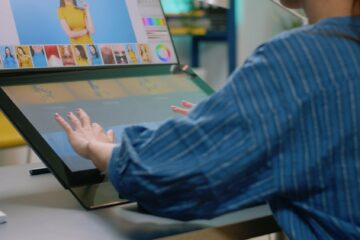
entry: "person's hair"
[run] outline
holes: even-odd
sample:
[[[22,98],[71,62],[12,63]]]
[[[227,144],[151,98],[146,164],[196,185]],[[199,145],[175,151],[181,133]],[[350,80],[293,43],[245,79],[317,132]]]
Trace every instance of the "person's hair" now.
[[[328,36],[338,37],[360,44],[360,38],[359,34],[352,34],[341,32],[331,31],[327,30],[326,30],[319,31],[320,34]],[[360,0],[353,0],[352,9],[352,17],[360,17]]]
[[[80,53],[80,57],[83,59],[87,59],[87,56],[83,47],[79,45],[75,46],[75,47],[79,52]]]
[[[14,58],[9,47],[5,47],[5,56],[7,57],[11,56],[9,57]],[[8,54],[6,50],[10,51],[9,52],[9,54]]]
[[[34,46],[30,46],[30,52],[33,57],[35,55],[35,51],[33,47]],[[41,52],[42,52],[43,55],[44,53],[44,49],[43,48]]]
[[[353,0],[353,5],[352,12],[353,16],[360,16],[360,0]]]
[[[60,0],[60,7],[65,7],[65,1],[64,0]],[[77,3],[76,0],[73,0],[73,3],[75,7],[77,7]]]
[[[35,54],[35,50],[34,52],[33,46],[30,46],[30,52],[33,57]]]
[[[99,54],[97,48],[96,49],[95,45],[89,45],[90,51],[91,54],[94,55],[95,55],[96,58],[99,58]],[[91,52],[91,48],[93,48],[95,52],[94,54]]]
[[[20,49],[22,53],[24,55],[26,55],[26,53],[22,47],[18,47],[17,49],[18,53]]]

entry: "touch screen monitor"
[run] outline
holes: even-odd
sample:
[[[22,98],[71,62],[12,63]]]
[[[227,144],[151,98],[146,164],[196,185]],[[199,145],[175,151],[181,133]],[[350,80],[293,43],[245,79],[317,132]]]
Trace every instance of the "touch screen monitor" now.
[[[80,107],[85,109],[95,122],[99,123],[106,129],[114,129],[117,142],[121,141],[121,135],[124,128],[134,124],[155,128],[166,119],[179,116],[171,112],[170,106],[179,103],[184,99],[197,103],[212,93],[212,89],[194,74],[191,70],[183,71],[178,62],[159,0],[0,0],[0,107],[46,165],[65,188],[69,189],[72,193],[87,210],[127,202],[127,200],[119,198],[118,194],[106,178],[95,167],[91,162],[78,156],[72,149],[64,132],[53,119],[56,112],[64,115]],[[37,69],[30,74],[21,70]],[[51,69],[51,71],[37,71],[40,69]],[[61,71],[66,68],[74,68],[67,71]]]
[[[159,0],[30,0],[0,0],[0,71],[26,69],[84,67],[123,65],[163,64],[172,64],[178,62],[173,46],[164,15]]]
[[[94,121],[102,125],[106,129],[115,129],[116,142],[120,143],[123,129],[130,125],[139,125],[151,128],[155,128],[166,119],[179,116],[171,112],[170,105],[179,103],[184,99],[197,103],[208,96],[212,90],[204,83],[194,75],[184,73],[126,77],[120,77],[114,76],[101,79],[82,77],[77,78],[73,72],[67,76],[57,77],[63,80],[70,77],[71,81],[5,86],[1,88],[0,95],[1,106],[4,111],[15,124],[44,162],[54,173],[65,187],[70,189],[85,207],[90,209],[126,201],[120,199],[110,183],[96,169],[92,162],[82,158],[74,152],[63,130],[54,120],[54,113],[58,112],[64,116],[69,112],[81,107],[87,111]],[[46,81],[46,76],[36,80]]]

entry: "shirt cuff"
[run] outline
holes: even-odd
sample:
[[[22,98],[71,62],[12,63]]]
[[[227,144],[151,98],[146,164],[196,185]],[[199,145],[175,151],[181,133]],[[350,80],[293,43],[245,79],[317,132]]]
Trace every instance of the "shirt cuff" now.
[[[120,192],[121,188],[120,187],[123,173],[124,173],[128,163],[128,159],[124,145],[125,144],[121,144],[121,145],[114,148],[112,152],[111,158],[108,165],[108,176],[110,181],[118,192]]]

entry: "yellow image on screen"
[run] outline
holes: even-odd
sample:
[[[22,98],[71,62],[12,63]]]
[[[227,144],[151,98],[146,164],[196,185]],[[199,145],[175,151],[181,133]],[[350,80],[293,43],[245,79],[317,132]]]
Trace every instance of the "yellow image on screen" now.
[[[75,100],[73,96],[64,86],[62,83],[53,83],[49,84],[38,84],[22,86],[18,86],[15,88],[8,88],[9,95],[14,99],[17,99],[17,103],[23,105],[27,105],[46,104],[70,102]]]
[[[155,95],[164,94],[178,91],[170,84],[168,78],[160,77],[148,77],[146,78],[131,78],[123,79],[119,80],[119,83],[126,88],[127,91],[132,95],[138,96]]]
[[[17,60],[18,58],[19,67],[22,68],[29,68],[33,67],[32,59],[31,57],[30,50],[28,46],[16,46],[15,48],[16,54]]]
[[[102,80],[100,81],[91,81],[77,82],[71,83],[71,90],[77,98],[85,100],[111,99],[127,97],[127,93],[113,80]]]

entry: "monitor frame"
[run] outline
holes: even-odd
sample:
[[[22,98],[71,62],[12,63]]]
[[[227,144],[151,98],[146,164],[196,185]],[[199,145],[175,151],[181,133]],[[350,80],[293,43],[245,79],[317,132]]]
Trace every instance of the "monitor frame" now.
[[[99,66],[75,67],[36,68],[22,69],[4,69],[0,70],[0,108],[11,122],[57,179],[64,188],[69,190],[84,208],[89,210],[127,203],[128,200],[120,198],[114,188],[109,187],[108,179],[101,174],[97,169],[77,172],[72,172],[51,147],[6,93],[3,89],[3,87],[20,85],[78,81],[83,81],[119,78],[124,77],[137,77],[178,74],[187,74],[193,83],[197,86],[207,95],[214,93],[214,90],[201,79],[190,69],[184,68],[179,64],[179,60],[169,28],[168,22],[165,23],[169,32],[177,63],[154,64],[104,65]],[[161,4],[162,11],[165,17],[165,14]]]
[[[88,170],[77,172],[72,172],[50,146],[16,105],[6,93],[2,87],[22,85],[47,83],[66,82],[80,81],[101,80],[129,77],[140,77],[166,75],[170,76],[177,74],[187,74],[193,83],[197,86],[207,95],[210,95],[215,91],[210,87],[191,70],[173,72],[174,67],[180,69],[177,65],[166,66],[148,66],[120,69],[100,69],[89,71],[78,71],[43,74],[34,74],[15,76],[10,77],[4,81],[0,81],[0,107],[8,118],[22,135],[44,163],[54,174],[65,189],[91,184],[101,183],[105,177],[97,170]],[[3,75],[0,79],[4,80]],[[48,81],[51,77],[51,82]]]

